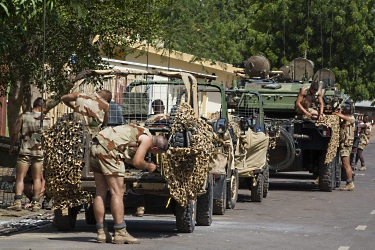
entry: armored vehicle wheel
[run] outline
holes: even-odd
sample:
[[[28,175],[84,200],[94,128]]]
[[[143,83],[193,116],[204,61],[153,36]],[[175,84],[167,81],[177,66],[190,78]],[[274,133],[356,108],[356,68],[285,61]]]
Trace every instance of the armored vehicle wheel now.
[[[226,176],[224,175],[220,175],[220,177],[215,180],[214,186],[214,190],[213,209],[213,214],[216,215],[224,215],[226,210],[227,190]]]
[[[263,193],[263,198],[266,198],[268,194],[269,188],[269,169],[267,166],[266,169],[264,171],[264,178]]]
[[[238,198],[239,180],[238,170],[237,169],[233,169],[235,170],[232,170],[232,174],[231,177],[230,182],[227,183],[227,195],[226,208],[231,209],[233,209],[235,206]]]
[[[264,176],[261,174],[259,174],[257,178],[257,185],[253,186],[252,184],[251,187],[251,200],[254,202],[262,202],[263,198],[264,184]]]
[[[197,226],[210,226],[212,222],[213,206],[213,175],[209,173],[208,179],[208,183],[206,193],[197,197],[197,214],[196,218]]]
[[[58,209],[54,210],[54,216],[53,225],[60,231],[69,231],[74,229],[75,227],[77,215],[81,207],[82,206],[77,206],[79,207],[68,208],[68,214],[64,216],[61,209]]]
[[[324,151],[321,155],[320,153],[319,162],[319,189],[320,191],[324,191],[331,192],[336,186],[336,156],[330,163],[326,164],[324,163],[325,157],[325,153]]]
[[[96,221],[93,208],[93,204],[89,204],[86,208],[85,206],[85,219],[87,224],[91,225],[95,225],[96,223]]]
[[[195,228],[196,216],[196,205],[197,207],[196,201],[194,201],[190,200],[187,205],[186,207],[182,207],[181,205],[177,203],[175,209],[177,210],[175,211],[176,217],[176,225],[178,232],[183,233],[191,233],[193,232]]]

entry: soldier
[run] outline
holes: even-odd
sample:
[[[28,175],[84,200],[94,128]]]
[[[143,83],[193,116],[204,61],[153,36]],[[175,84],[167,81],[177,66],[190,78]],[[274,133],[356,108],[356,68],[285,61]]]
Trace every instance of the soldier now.
[[[322,96],[322,91],[319,91],[319,85],[317,81],[313,81],[310,86],[311,87],[301,88],[301,89],[298,96],[295,105],[296,103],[296,110],[297,114],[302,115],[304,119],[309,120],[313,119],[317,119],[322,120],[324,117],[323,111],[324,107],[324,104]],[[319,112],[315,109],[319,106]]]
[[[111,92],[107,90],[101,90],[95,93],[86,94],[79,92],[68,94],[61,97],[61,99],[64,103],[66,105],[74,110],[73,116],[75,121],[79,121],[83,122],[85,126],[93,137],[100,131],[100,126],[106,126],[108,122],[109,116],[109,104],[112,98]]]
[[[145,123],[147,124],[151,124],[162,120],[169,120],[169,116],[168,114],[164,114],[165,110],[165,107],[163,101],[159,99],[155,99],[151,104],[154,114],[149,117],[146,121]]]
[[[350,156],[354,140],[354,134],[355,118],[351,114],[351,105],[344,105],[342,111],[340,110],[335,111],[333,114],[337,115],[341,119],[340,123],[341,127],[340,132],[340,154],[342,162],[342,166],[344,167],[346,174],[347,179],[346,182],[346,186],[339,190],[350,191],[355,188],[353,180],[353,176],[352,169],[350,163]]]
[[[124,205],[123,203],[125,166],[123,160],[139,169],[152,172],[156,169],[156,165],[151,162],[146,162],[144,158],[147,152],[154,154],[164,153],[168,147],[168,140],[163,136],[153,136],[148,129],[134,125],[128,125],[122,125],[114,127],[108,127],[98,133],[98,135],[93,139],[93,143],[90,154],[90,165],[94,173],[96,187],[96,191],[94,201],[94,212],[97,223],[96,225],[98,234],[96,242],[103,243],[112,241],[112,237],[108,232],[105,222],[105,208],[104,204],[108,188],[111,194],[111,211],[114,221],[114,227],[115,231],[113,243],[120,244],[128,243],[131,244],[139,244],[139,240],[131,236],[126,230],[126,225],[124,219]]]
[[[9,152],[11,156],[15,151],[14,147],[20,133],[20,149],[16,169],[15,201],[13,205],[7,208],[12,210],[21,211],[22,209],[22,202],[24,187],[24,180],[31,163],[31,168],[33,183],[32,210],[34,213],[41,209],[40,198],[42,196],[43,182],[42,184],[43,176],[43,154],[41,140],[41,131],[50,127],[50,119],[41,113],[46,111],[46,101],[41,98],[37,98],[34,102],[32,111],[20,115],[15,125],[14,131],[11,137]]]
[[[355,164],[356,166],[358,162],[359,159],[361,163],[361,168],[358,169],[361,171],[365,171],[366,169],[364,158],[362,154],[364,149],[368,144],[370,138],[372,125],[371,124],[368,120],[368,115],[365,115],[362,122],[358,125],[359,130],[360,128],[359,135],[359,144],[357,150]],[[357,167],[354,168],[357,169]]]

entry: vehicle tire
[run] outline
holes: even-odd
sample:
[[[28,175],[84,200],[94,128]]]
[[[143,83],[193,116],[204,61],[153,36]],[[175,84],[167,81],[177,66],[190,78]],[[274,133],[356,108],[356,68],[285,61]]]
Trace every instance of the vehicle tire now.
[[[226,210],[227,190],[226,176],[225,175],[221,175],[219,179],[216,182],[215,180],[214,188],[214,192],[215,194],[218,193],[213,200],[213,214],[216,215],[224,215]]]
[[[77,216],[81,206],[77,206],[79,207],[68,208],[68,214],[64,216],[61,209],[58,209],[54,210],[54,216],[53,225],[60,231],[69,231],[74,229],[75,227]]]
[[[251,185],[251,200],[254,202],[262,202],[263,198],[264,184],[264,176],[261,174],[259,174],[257,178],[257,185],[255,186]]]
[[[186,147],[190,147],[191,143],[191,141],[190,143],[192,135],[191,131],[181,131],[183,132],[177,131],[172,137],[171,145],[173,145],[173,147],[180,148]]]
[[[85,206],[85,219],[87,224],[90,225],[95,225],[96,223],[95,215],[94,213],[93,204],[89,204],[86,208]]]
[[[268,166],[267,166],[264,171],[263,174],[264,172],[264,178],[263,193],[263,198],[266,198],[268,194],[269,188],[269,170]]]
[[[182,207],[179,203],[177,203],[175,208],[176,218],[176,226],[179,233],[191,233],[193,232],[195,228],[196,216],[196,201],[194,201],[190,200],[187,205],[186,207]]]
[[[234,209],[238,198],[239,180],[239,176],[238,171],[239,170],[235,169],[231,171],[233,172],[232,173],[231,177],[230,182],[227,183],[227,191],[226,208],[229,209]]]
[[[213,175],[209,173],[208,180],[207,189],[205,194],[198,196],[197,201],[197,213],[196,218],[197,226],[210,226],[212,222],[213,206]]]
[[[324,163],[325,159],[325,151],[324,151],[320,154],[319,161],[319,190],[321,191],[332,192],[332,191],[336,186],[336,157],[334,157],[332,161],[330,163],[326,164]]]

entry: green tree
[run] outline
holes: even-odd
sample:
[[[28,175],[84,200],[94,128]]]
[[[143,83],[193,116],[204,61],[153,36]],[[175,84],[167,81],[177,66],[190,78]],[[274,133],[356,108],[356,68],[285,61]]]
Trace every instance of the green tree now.
[[[322,68],[330,68],[336,75],[340,88],[344,89],[356,101],[375,98],[373,64],[374,66],[374,16],[375,2],[371,0],[324,0],[277,0],[273,1],[253,0],[198,0],[194,1],[180,0],[174,0],[165,17],[170,24],[169,35],[171,48],[195,55],[196,59],[205,58],[237,64],[251,56],[260,54],[266,56],[270,61],[273,68],[278,68],[288,63],[295,58],[304,57],[314,62],[316,70]]]
[[[102,60],[102,55],[109,57],[123,52],[129,54],[129,45],[147,40],[154,41],[159,37],[159,6],[164,6],[164,1],[149,0],[145,1],[129,0],[121,1],[109,0],[93,1],[83,0],[73,1],[63,0],[59,1],[53,0],[46,0],[46,11],[44,11],[44,0],[2,0],[0,7],[0,61],[3,69],[1,82],[3,89],[10,85],[10,90],[8,94],[8,101],[13,104],[8,106],[8,126],[11,131],[21,107],[25,110],[30,110],[30,87],[33,83],[41,90],[57,93],[56,100],[71,89],[70,79],[78,73],[86,69],[107,67]]]

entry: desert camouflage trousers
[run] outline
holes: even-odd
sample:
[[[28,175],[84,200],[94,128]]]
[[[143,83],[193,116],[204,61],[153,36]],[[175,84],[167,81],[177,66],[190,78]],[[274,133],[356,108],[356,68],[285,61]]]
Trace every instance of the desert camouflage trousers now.
[[[340,156],[343,157],[350,157],[350,155],[352,151],[352,146],[347,146],[341,145],[340,149],[339,153],[340,151]]]
[[[116,150],[108,151],[100,144],[94,141],[90,152],[90,166],[92,171],[97,173],[101,173],[104,175],[109,175],[124,176],[125,172],[125,165],[120,156]]]
[[[368,140],[369,141],[366,135],[365,134],[361,134],[359,137],[359,141],[358,148],[363,150],[368,144]]]

